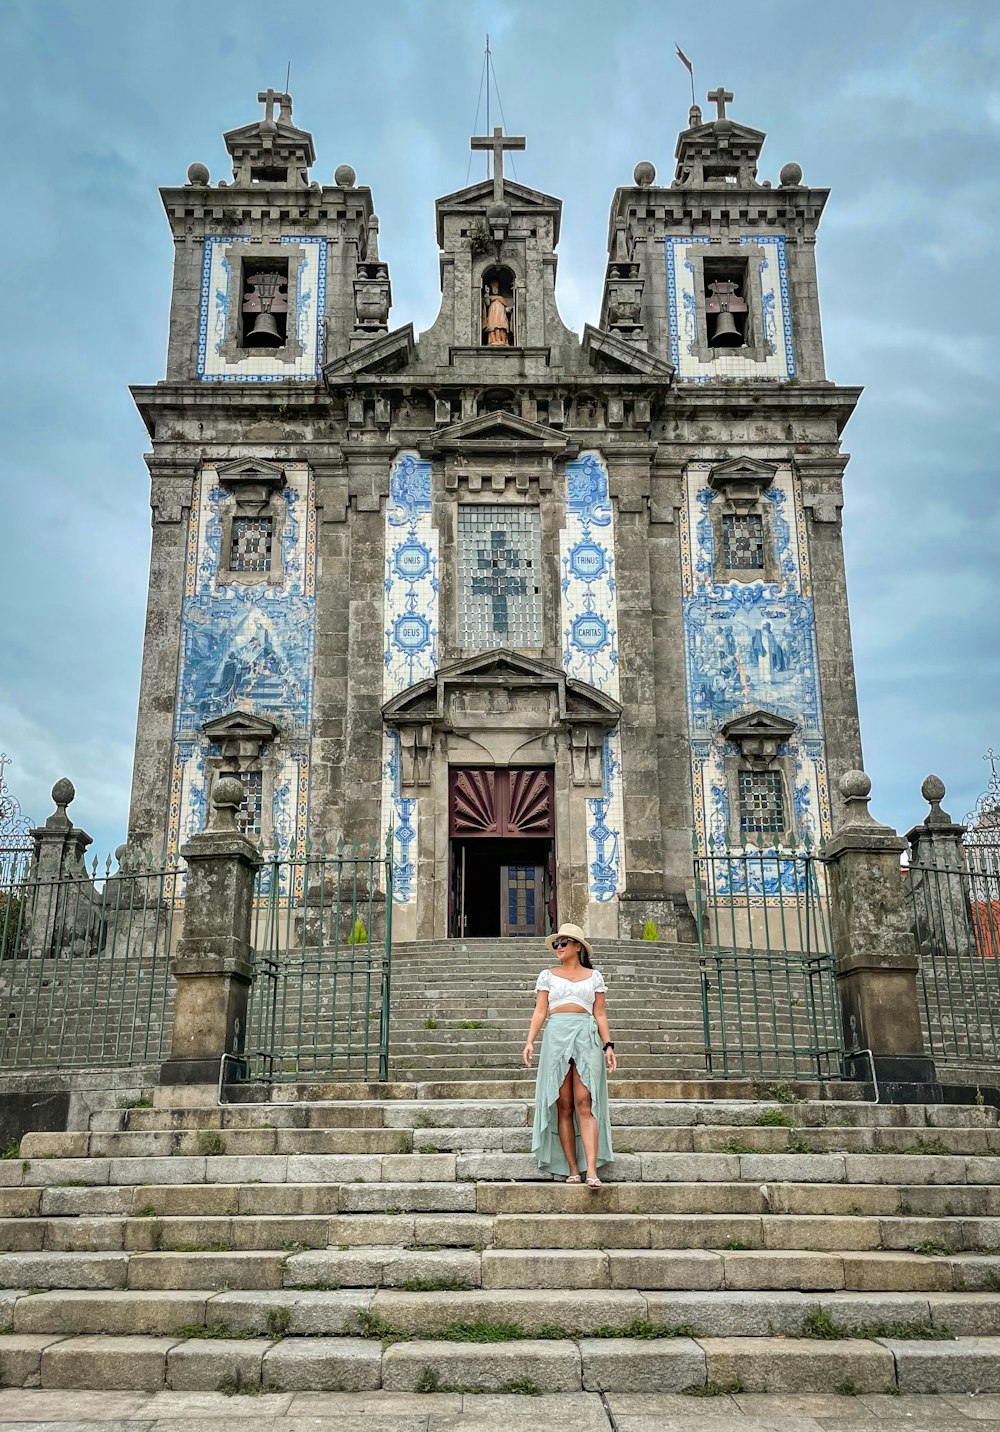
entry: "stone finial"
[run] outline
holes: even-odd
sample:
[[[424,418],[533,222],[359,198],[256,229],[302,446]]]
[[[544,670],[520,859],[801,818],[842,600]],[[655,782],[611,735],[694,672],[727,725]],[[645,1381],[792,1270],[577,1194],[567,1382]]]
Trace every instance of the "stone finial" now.
[[[207,828],[214,831],[236,831],[236,813],[247,795],[243,785],[236,777],[224,776],[216,780],[211,799],[212,811]]]
[[[641,161],[635,166],[633,178],[636,185],[643,188],[650,187],[655,182],[656,172],[654,165],[648,161]]]
[[[57,808],[57,813],[65,817],[67,807],[75,799],[76,790],[73,784],[69,779],[64,777],[56,781],[51,790],[51,797]]]
[[[703,122],[703,114],[701,108],[697,104],[693,104],[689,110],[689,115],[688,128],[694,128],[699,127]]]
[[[921,796],[932,807],[925,820],[926,826],[949,826],[953,824],[950,815],[941,808],[941,802],[946,793],[946,788],[942,780],[936,774],[930,774],[924,780],[921,787]]]
[[[866,772],[862,770],[850,770],[842,775],[839,782],[839,789],[845,803],[845,824],[876,824],[868,809],[872,784]]]
[[[210,181],[210,172],[207,166],[201,163],[195,162],[188,167],[187,174],[187,180],[190,185],[203,187],[208,185]]]
[[[350,189],[354,187],[356,183],[356,172],[352,166],[348,164],[342,164],[336,167],[334,175],[334,183],[338,186],[345,189]]]
[[[378,243],[379,227],[379,220],[377,215],[371,213],[367,222],[367,237],[366,262],[373,263],[379,261],[379,247]]]
[[[801,166],[794,162],[788,162],[781,168],[779,175],[779,180],[782,187],[797,187],[801,185],[803,174]]]

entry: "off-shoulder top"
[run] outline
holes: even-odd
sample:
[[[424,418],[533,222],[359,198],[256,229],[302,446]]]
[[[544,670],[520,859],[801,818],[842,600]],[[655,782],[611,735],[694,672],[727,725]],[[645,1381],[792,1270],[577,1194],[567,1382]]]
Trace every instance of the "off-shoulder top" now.
[[[548,969],[544,969],[539,974],[535,987],[535,993],[546,991],[549,997],[549,1012],[563,1005],[575,1004],[583,1007],[592,1015],[597,993],[606,992],[607,988],[601,971],[595,968],[588,977],[581,981],[572,981],[552,972]]]

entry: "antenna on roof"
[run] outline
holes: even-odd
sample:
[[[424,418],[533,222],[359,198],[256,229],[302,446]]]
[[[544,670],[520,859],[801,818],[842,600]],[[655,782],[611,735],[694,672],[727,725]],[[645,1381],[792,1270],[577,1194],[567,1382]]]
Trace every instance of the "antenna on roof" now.
[[[286,80],[285,91],[286,95],[289,91],[290,79],[290,59],[287,64],[286,75]]]

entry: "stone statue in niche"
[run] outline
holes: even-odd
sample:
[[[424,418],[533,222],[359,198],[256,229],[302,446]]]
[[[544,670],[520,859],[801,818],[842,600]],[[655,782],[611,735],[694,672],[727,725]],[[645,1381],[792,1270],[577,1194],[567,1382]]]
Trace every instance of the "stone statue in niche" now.
[[[498,280],[493,279],[484,287],[483,302],[483,327],[484,341],[487,346],[509,346],[514,343],[513,318],[513,307],[501,293]]]

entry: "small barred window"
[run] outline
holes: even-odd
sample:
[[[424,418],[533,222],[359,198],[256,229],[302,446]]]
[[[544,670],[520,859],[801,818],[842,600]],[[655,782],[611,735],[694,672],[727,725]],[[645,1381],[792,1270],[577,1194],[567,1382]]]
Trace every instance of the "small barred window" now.
[[[762,517],[756,514],[738,515],[723,515],[723,541],[725,565],[730,569],[762,569],[764,565],[764,542]]]
[[[738,775],[740,830],[742,836],[758,835],[781,835],[786,828],[781,774],[777,771],[741,771]]]
[[[268,517],[233,517],[230,559],[230,570],[248,572],[268,572],[271,568],[272,539],[273,534],[273,518]]]
[[[220,772],[220,779],[222,775],[237,779],[243,786],[246,792],[244,800],[236,813],[236,825],[240,832],[249,837],[260,837],[262,832],[263,788],[263,773],[259,771],[239,772]]]

